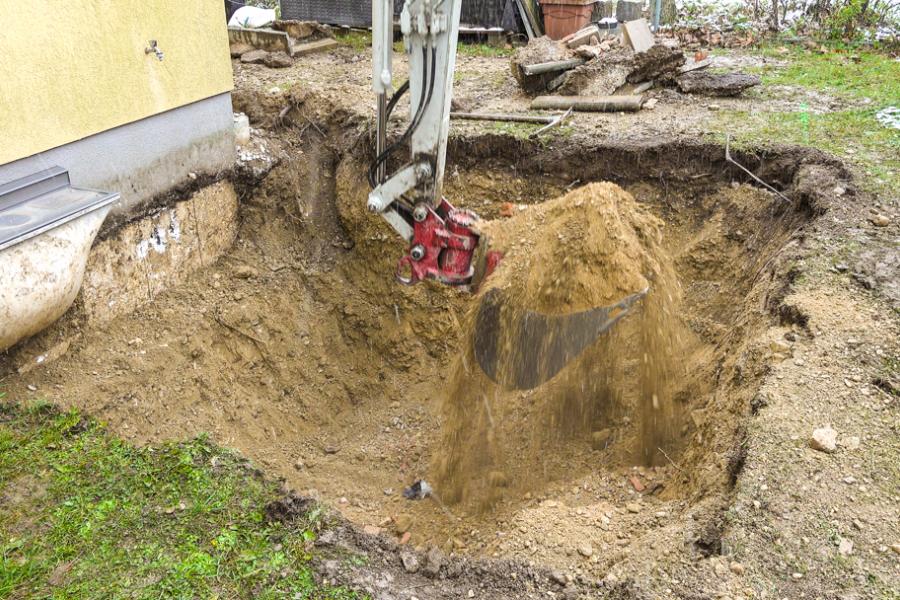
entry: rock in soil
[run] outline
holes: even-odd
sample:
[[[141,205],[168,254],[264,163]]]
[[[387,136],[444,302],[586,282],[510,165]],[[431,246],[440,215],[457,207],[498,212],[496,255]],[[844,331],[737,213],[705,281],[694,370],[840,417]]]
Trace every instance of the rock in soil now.
[[[436,548],[431,548],[426,555],[423,571],[427,576],[436,577],[439,573],[444,561],[444,557],[441,551]]]
[[[400,558],[404,568],[409,573],[416,573],[420,567],[418,556],[414,552],[408,551],[404,551],[400,553]]]
[[[596,450],[602,450],[606,448],[612,435],[612,429],[604,429],[592,433],[592,448]]]
[[[257,49],[246,52],[241,55],[241,62],[247,64],[258,64],[263,63],[268,56],[269,52],[262,50]]]
[[[676,80],[679,89],[685,93],[713,96],[737,96],[749,88],[760,84],[761,80],[758,76],[740,73],[714,73],[693,71],[680,76]]]
[[[235,43],[230,46],[230,52],[231,58],[241,58],[245,54],[254,50],[254,47],[247,44],[241,43]]]
[[[837,432],[832,427],[825,427],[814,430],[809,443],[813,449],[828,453],[832,453],[836,451]]]
[[[289,56],[284,52],[271,52],[263,59],[263,63],[268,67],[273,68],[286,68],[292,66],[293,62],[290,56]]]

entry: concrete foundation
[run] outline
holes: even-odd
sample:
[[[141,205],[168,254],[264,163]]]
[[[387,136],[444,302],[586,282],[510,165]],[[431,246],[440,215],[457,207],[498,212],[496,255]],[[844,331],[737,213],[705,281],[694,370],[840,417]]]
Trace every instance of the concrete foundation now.
[[[128,215],[139,204],[170,189],[188,177],[188,173],[214,173],[230,168],[234,161],[233,118],[230,93],[225,93],[102,132],[50,150],[0,166],[0,184],[52,166],[60,166],[68,170],[74,185],[120,192],[122,201],[112,209],[112,215]]]

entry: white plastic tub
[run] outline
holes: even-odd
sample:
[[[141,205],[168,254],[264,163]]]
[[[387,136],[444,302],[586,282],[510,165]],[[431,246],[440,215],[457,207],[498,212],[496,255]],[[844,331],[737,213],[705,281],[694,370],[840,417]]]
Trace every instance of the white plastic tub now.
[[[69,185],[68,173],[59,167],[55,168],[0,186],[0,352],[20,341],[41,331],[61,317],[71,306],[80,289],[88,256],[94,240],[113,203],[119,195],[75,188]]]

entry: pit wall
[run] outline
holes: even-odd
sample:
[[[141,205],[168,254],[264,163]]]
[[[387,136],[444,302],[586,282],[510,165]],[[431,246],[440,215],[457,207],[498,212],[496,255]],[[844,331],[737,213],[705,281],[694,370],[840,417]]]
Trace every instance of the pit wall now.
[[[119,228],[94,246],[89,257],[79,303],[88,324],[101,324],[150,302],[164,291],[181,283],[197,270],[216,262],[234,243],[238,228],[238,199],[232,183],[221,181],[197,191],[187,199]]]

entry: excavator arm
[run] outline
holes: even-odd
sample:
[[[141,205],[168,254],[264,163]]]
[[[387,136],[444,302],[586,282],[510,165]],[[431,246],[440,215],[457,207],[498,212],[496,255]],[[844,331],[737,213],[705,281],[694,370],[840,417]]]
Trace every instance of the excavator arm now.
[[[473,280],[475,255],[480,239],[474,228],[478,217],[470,211],[456,209],[442,195],[461,5],[461,0],[405,0],[400,16],[400,27],[409,64],[409,80],[395,91],[393,85],[394,0],[373,0],[373,87],[378,100],[376,157],[368,171],[372,190],[366,203],[370,211],[380,214],[409,244],[409,250],[399,261],[396,278],[404,284],[413,284],[428,278],[450,285],[469,285]],[[389,144],[387,137],[388,120],[399,100],[407,91],[410,97],[410,117],[404,132]],[[409,152],[407,161],[392,174],[387,170],[391,158],[407,148]]]

